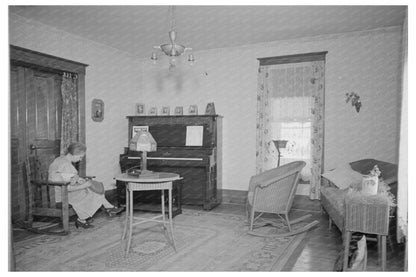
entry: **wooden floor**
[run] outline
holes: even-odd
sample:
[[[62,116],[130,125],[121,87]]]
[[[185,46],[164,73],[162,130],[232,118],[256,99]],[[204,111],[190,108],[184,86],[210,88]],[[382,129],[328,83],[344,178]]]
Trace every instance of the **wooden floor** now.
[[[321,212],[320,201],[312,201],[306,196],[295,196],[291,215],[293,219],[305,214],[312,214],[310,221],[317,219],[320,223],[317,227],[307,232],[306,237],[293,253],[283,269],[283,271],[296,271],[300,272],[311,271],[334,271],[334,266],[339,254],[342,249],[342,235],[334,224],[330,230],[327,214]],[[403,271],[404,267],[404,245],[395,243],[395,238],[392,238],[391,243],[388,244],[387,261],[386,271]],[[381,269],[377,261],[378,254],[377,249],[377,242],[367,242],[368,252],[367,271],[380,271]],[[229,205],[221,205],[212,211],[240,214],[245,214],[245,209],[243,205],[227,204]]]
[[[296,196],[294,202],[291,214],[292,218],[307,214],[313,215],[310,221],[317,219],[320,223],[316,227],[308,231],[305,238],[295,250],[284,266],[282,271],[333,271],[335,262],[342,248],[342,240],[340,231],[334,225],[330,230],[328,227],[328,216],[320,211],[320,201],[312,201],[306,196]],[[403,271],[404,265],[404,245],[395,243],[394,237],[387,247],[387,271]],[[368,258],[367,271],[379,271],[380,267],[377,263],[377,242],[367,242],[368,252]],[[212,212],[233,213],[231,214],[245,215],[245,206],[236,204],[223,204],[213,209]],[[22,240],[30,236],[37,235],[26,231],[15,231],[13,234],[14,241]],[[197,207],[185,206],[188,208],[201,209]],[[96,216],[105,216],[99,214]]]

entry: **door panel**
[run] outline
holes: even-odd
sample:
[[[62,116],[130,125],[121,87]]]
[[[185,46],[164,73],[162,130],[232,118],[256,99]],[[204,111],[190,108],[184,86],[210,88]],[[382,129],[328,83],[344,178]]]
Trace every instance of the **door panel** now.
[[[10,102],[10,133],[12,138],[14,137],[18,137],[18,122],[19,118],[18,111],[19,102],[17,97],[14,97],[17,92],[18,88],[18,73],[17,68],[12,68],[10,72],[10,89],[11,93]]]
[[[43,78],[36,78],[35,76],[34,80],[34,88],[33,92],[35,108],[35,117],[36,121],[35,130],[36,130],[35,135],[37,138],[41,138],[48,139],[49,137],[49,116],[48,111],[49,105],[48,100],[50,99],[48,95],[50,88],[48,84],[50,80]],[[55,134],[51,134],[52,136]]]
[[[14,153],[17,153],[17,158],[13,157],[11,164],[12,176],[23,176],[23,167],[27,155],[33,154],[38,156],[43,166],[47,167],[59,153],[60,137],[60,117],[59,117],[61,105],[59,103],[61,98],[60,85],[61,76],[56,73],[49,73],[21,66],[11,66],[10,83],[11,93],[10,102],[10,111],[11,137],[14,142]],[[12,220],[24,219],[27,210],[26,203],[27,195],[26,180],[22,178],[13,178],[12,183]]]
[[[60,151],[59,147],[60,143],[60,122],[56,122],[57,103],[55,100],[60,94],[60,86],[55,88],[55,79],[56,75],[32,70],[28,69],[26,81],[31,89],[27,93],[27,101],[28,119],[28,132],[27,136],[29,149],[31,153],[37,156],[43,166],[46,167],[58,156]],[[42,171],[47,170],[45,167]]]
[[[23,170],[25,157],[27,154],[27,148],[25,147],[26,137],[26,101],[24,68],[11,66],[10,78],[10,114],[11,148],[10,154],[11,184],[11,200],[12,198],[11,208],[12,220],[25,217],[26,205],[25,197],[26,193],[25,176],[23,176]]]

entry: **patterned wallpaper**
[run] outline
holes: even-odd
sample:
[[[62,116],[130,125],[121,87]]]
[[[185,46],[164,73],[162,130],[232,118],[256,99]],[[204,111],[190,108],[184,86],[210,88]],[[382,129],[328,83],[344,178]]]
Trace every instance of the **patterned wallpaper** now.
[[[127,143],[127,121],[124,116],[134,114],[134,104],[140,102],[146,104],[146,112],[150,106],[170,106],[172,111],[175,106],[183,106],[186,114],[190,104],[198,105],[199,112],[203,113],[208,102],[214,102],[217,113],[223,116],[223,189],[246,190],[250,176],[255,173],[255,147],[256,97],[258,58],[313,52],[328,51],[326,67],[325,164],[328,169],[347,162],[368,157],[393,162],[397,161],[399,87],[401,32],[401,27],[393,27],[377,30],[330,35],[195,52],[196,63],[192,68],[180,63],[174,72],[168,71],[168,60],[161,60],[156,66],[147,60],[140,60],[128,54],[21,17],[11,15],[10,20],[10,43],[19,46],[89,64],[86,79],[87,145],[88,149],[87,172],[104,181],[106,187],[110,188],[114,182],[113,177],[119,170],[118,159]],[[91,101],[94,97],[105,101],[105,117],[102,123],[93,122],[89,116]],[[363,106],[358,115],[351,105],[345,103],[345,93],[352,91],[359,93]]]

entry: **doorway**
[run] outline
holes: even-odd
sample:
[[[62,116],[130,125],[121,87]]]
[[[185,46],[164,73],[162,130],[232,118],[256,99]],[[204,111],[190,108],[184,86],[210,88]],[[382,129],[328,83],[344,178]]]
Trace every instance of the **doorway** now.
[[[27,186],[23,169],[28,155],[37,155],[42,165],[47,166],[60,154],[60,146],[62,113],[62,101],[61,90],[62,76],[65,71],[77,75],[78,97],[78,141],[85,143],[85,69],[87,65],[15,46],[10,46],[10,151],[10,195],[11,221],[26,220],[28,208],[27,203]],[[85,162],[79,165],[80,173],[85,174]]]

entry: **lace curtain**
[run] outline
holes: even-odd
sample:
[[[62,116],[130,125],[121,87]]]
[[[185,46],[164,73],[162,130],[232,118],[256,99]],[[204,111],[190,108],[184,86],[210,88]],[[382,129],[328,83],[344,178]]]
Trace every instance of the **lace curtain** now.
[[[260,66],[258,77],[257,108],[257,128],[256,167],[257,173],[277,166],[278,153],[272,140],[287,140],[288,142],[285,148],[281,150],[280,164],[286,163],[297,160],[304,160],[307,164],[301,174],[303,179],[310,182],[311,187],[310,194],[310,199],[319,199],[320,176],[322,168],[323,154],[323,126],[324,74],[324,61],[315,61],[311,62],[305,62],[276,65]]]
[[[305,181],[309,181],[311,175],[310,170],[311,150],[310,146],[311,136],[311,97],[312,85],[310,81],[312,64],[311,62],[306,62],[302,63],[294,63],[270,66],[269,85],[272,95],[271,99],[272,105],[272,140],[288,140],[286,147],[280,150],[282,155],[280,161],[280,165],[301,159],[307,163],[301,174],[301,178]]]
[[[77,76],[73,74],[68,73],[64,73],[62,79],[61,89],[62,99],[62,114],[61,137],[61,155],[65,154],[68,147],[70,143],[78,140],[78,101],[77,80]]]

